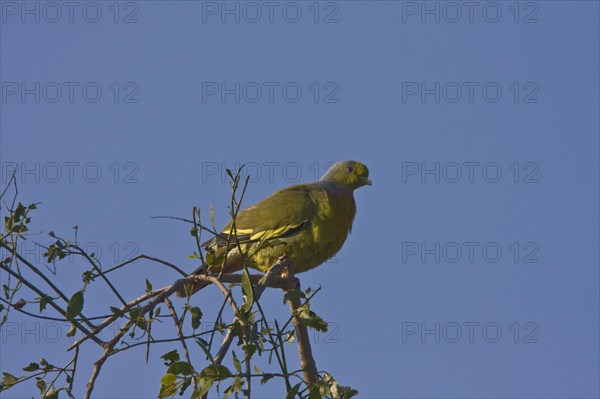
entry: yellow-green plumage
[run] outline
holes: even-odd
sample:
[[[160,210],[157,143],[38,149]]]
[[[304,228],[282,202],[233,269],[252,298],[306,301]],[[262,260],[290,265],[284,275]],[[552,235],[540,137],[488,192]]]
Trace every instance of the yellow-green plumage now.
[[[243,269],[243,257],[248,266],[265,272],[284,254],[292,262],[297,273],[309,270],[321,264],[335,255],[341,248],[351,230],[356,211],[353,193],[355,189],[364,185],[371,185],[368,168],[364,164],[354,161],[345,161],[334,164],[318,182],[291,186],[280,190],[240,212],[236,218],[234,232],[231,222],[224,227],[221,234],[204,243],[204,247],[212,260],[209,264],[211,271],[217,271],[221,269],[227,246],[229,251],[225,265],[225,272],[230,273]],[[234,233],[245,256],[240,256],[235,240]],[[193,293],[202,287],[199,285],[192,288]]]

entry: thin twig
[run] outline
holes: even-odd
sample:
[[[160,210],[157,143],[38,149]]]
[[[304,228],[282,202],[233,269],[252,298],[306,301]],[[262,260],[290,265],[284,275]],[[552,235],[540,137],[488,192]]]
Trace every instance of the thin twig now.
[[[6,186],[0,194],[0,199],[2,199],[7,191],[11,184],[11,181],[14,185],[15,189],[15,191],[16,189],[18,194],[18,192],[15,175],[16,175],[17,169],[15,169],[12,174]]]
[[[137,342],[135,343],[123,343],[126,345],[124,348],[120,348],[114,349],[113,353],[111,356],[117,353],[134,348],[139,346],[146,345],[146,342]],[[169,343],[176,342],[180,340],[180,336],[176,336],[178,337],[159,339],[153,339],[151,344],[165,343]],[[202,332],[189,335],[184,335],[184,339],[188,340],[189,339],[197,338],[207,334],[211,331],[206,331]],[[170,315],[167,317],[171,317]]]
[[[45,283],[50,287],[68,304],[69,299],[50,279],[35,266],[24,258],[14,250],[9,247],[5,244],[0,245],[5,249],[11,252],[18,260],[27,266],[37,275],[44,280]],[[90,329],[94,329],[95,325],[92,323],[81,312],[81,319]],[[18,278],[24,281],[23,277],[19,275]],[[47,297],[47,295],[43,295],[40,297]],[[53,302],[52,300],[47,303]]]
[[[275,320],[275,325],[277,336],[276,334],[279,344],[280,349],[281,347],[281,360],[275,346],[274,344],[275,353],[283,373],[285,377],[284,379],[286,384],[286,391],[289,392],[292,388],[291,382],[290,382],[287,368],[287,364],[285,356],[285,348],[282,337],[282,332],[279,327],[277,320]],[[270,330],[269,335],[271,338]]]
[[[198,276],[193,276],[198,278],[211,283],[218,287],[228,300],[230,304],[235,315],[240,314],[240,311],[232,295],[231,296],[231,291],[226,288],[219,279],[210,275],[200,275]]]
[[[120,310],[123,314],[127,312],[132,308],[147,300],[154,297],[158,295],[172,286],[168,286],[145,294],[131,301],[125,306],[121,307]],[[116,320],[123,316],[116,314],[112,314],[104,319],[93,331],[94,334],[97,334]],[[67,350],[70,350],[78,346],[88,338],[86,335],[72,344]]]
[[[202,254],[202,248],[200,238],[201,240],[201,225],[198,221],[200,218],[200,209],[194,206],[192,210],[193,221],[195,232],[194,236],[196,245],[198,251],[198,255],[200,258],[202,266],[203,267],[206,265],[204,257]],[[200,229],[197,228],[200,227]]]
[[[221,363],[229,349],[234,337],[235,324],[239,321],[238,317],[235,317],[227,331],[222,343],[217,353],[213,358],[215,364],[221,364]]]
[[[0,261],[0,268],[19,280],[30,289],[42,297],[47,296],[34,285],[12,270],[4,265]],[[89,331],[82,325],[76,320],[70,321],[81,331],[85,334],[87,338],[91,339],[99,345],[102,346],[106,345],[106,343],[96,337],[93,333]],[[53,301],[49,301],[48,304],[54,308],[61,315],[66,318],[66,311],[64,310]]]
[[[228,298],[225,298],[223,302],[215,319],[215,324],[214,322],[215,327],[217,326],[222,319],[222,314],[225,308],[225,306],[228,302]],[[212,330],[210,339],[208,343],[208,350],[210,351],[212,347],[212,345],[216,331],[218,331],[216,328],[212,329]]]
[[[95,381],[100,373],[101,368],[109,356],[114,353],[114,347],[116,344],[131,327],[134,323],[134,319],[130,319],[117,333],[113,339],[106,344],[102,355],[94,364],[92,375],[88,383],[84,398],[89,399],[93,390]],[[144,315],[148,312],[153,310],[155,306],[156,306],[178,290],[185,284],[188,284],[194,280],[196,276],[178,280],[175,283],[163,290],[154,297],[147,303],[142,308],[139,315]]]
[[[285,256],[281,256],[278,260],[264,275],[254,288],[254,298],[255,302],[259,300],[266,287],[270,286],[271,282],[279,276],[283,270],[289,263],[288,259]],[[233,331],[236,323],[240,320],[236,317],[229,328],[218,352],[214,358],[216,363],[219,364],[225,356],[234,337]]]
[[[246,399],[250,399],[251,385],[251,368],[250,357],[246,356],[245,355],[246,375]],[[244,329],[244,343],[247,347],[248,344],[249,336],[249,328],[247,325]]]
[[[72,398],[73,398],[72,394],[71,393],[73,388],[73,384],[75,379],[75,376],[79,354],[79,347],[77,347],[75,351],[74,357],[73,368],[72,372],[71,377],[67,391]]]
[[[164,301],[168,308],[173,318],[177,331],[179,337],[181,342],[186,359],[193,371],[193,367],[186,342],[182,332],[182,324],[174,308],[172,303],[169,298],[165,298]],[[193,372],[191,377],[194,388],[197,388],[196,374],[197,373]]]
[[[140,254],[124,262],[104,271],[102,271],[97,274],[94,274],[91,276],[95,278],[101,275],[105,275],[122,267],[141,259],[145,259],[153,261],[164,265],[171,268],[176,271],[183,276],[189,275],[175,265],[169,262],[154,257],[148,256],[144,254]]]
[[[150,347],[152,339],[151,333],[152,321],[152,312],[153,314],[152,310],[149,314],[147,325],[147,333],[146,346],[145,361],[147,365],[149,358]]]
[[[215,283],[217,274],[212,274],[202,275],[191,275],[183,279],[178,280],[172,284],[145,294],[131,301],[120,308],[121,313],[126,313],[132,308],[148,300],[164,293],[168,291],[171,295],[174,291],[178,291],[186,285],[195,283],[201,281]],[[267,286],[277,288],[284,288],[289,287],[288,281],[279,277],[277,274],[273,273],[269,276],[267,284],[260,290],[264,290]],[[116,320],[122,316],[116,314],[112,314],[104,319],[101,323],[92,330],[93,334],[97,334]],[[227,274],[222,276],[220,281],[227,283],[241,283],[241,275],[237,274]],[[86,335],[81,338],[69,346],[68,350],[72,349],[90,338]],[[257,287],[261,281],[268,275],[251,275],[250,278],[252,281],[256,281]],[[278,265],[277,270],[279,274],[284,267]],[[221,283],[221,288],[226,290]]]
[[[123,305],[126,305],[127,303],[112,283],[105,275],[101,273],[102,271],[100,267],[83,249],[76,245],[71,244],[71,246],[79,251],[82,256],[86,259],[99,274],[99,275],[105,282],[111,290]]]
[[[183,221],[187,223],[193,224],[194,222],[191,220],[179,217],[167,216],[152,216],[149,218],[154,219],[170,219],[174,220]],[[214,235],[218,235],[218,233],[214,230],[206,227],[202,225],[199,225],[202,229],[209,232]]]

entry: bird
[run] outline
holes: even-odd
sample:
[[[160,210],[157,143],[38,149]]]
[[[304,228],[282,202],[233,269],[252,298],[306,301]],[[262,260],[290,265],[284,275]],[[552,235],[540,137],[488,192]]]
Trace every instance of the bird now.
[[[360,162],[350,160],[334,163],[317,182],[293,185],[279,190],[253,205],[249,206],[238,213],[235,219],[226,224],[220,233],[201,245],[206,252],[206,262],[208,269],[203,266],[191,273],[217,272],[230,273],[234,273],[244,268],[244,263],[249,267],[264,273],[282,256],[286,256],[289,261],[293,263],[295,273],[305,272],[322,264],[334,256],[342,247],[352,229],[352,225],[356,214],[356,206],[354,198],[354,190],[366,185],[371,186],[368,167]],[[177,293],[178,297],[189,296],[209,284],[201,280],[189,285],[184,286]]]

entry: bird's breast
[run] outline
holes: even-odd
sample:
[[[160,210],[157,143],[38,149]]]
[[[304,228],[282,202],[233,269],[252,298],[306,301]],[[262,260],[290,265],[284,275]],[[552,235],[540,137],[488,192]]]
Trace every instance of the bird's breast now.
[[[356,211],[354,199],[351,191],[345,192],[342,190],[327,190],[319,194],[317,211],[311,223],[311,238],[313,243],[312,258],[306,263],[306,270],[319,265],[334,256],[341,248],[351,230]]]

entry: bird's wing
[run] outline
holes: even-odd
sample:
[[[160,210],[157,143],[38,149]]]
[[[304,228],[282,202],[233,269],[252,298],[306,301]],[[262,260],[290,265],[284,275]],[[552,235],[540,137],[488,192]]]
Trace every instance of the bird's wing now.
[[[312,191],[322,191],[318,184],[303,184],[289,187],[278,191],[257,203],[245,209],[238,214],[235,221],[237,238],[240,243],[246,243],[264,240],[288,237],[308,227],[316,212],[318,206],[314,199],[320,196]],[[232,231],[232,222],[229,222],[223,229],[220,235],[204,243],[206,247],[216,244],[219,246],[226,245],[229,237],[230,243],[236,242]]]

